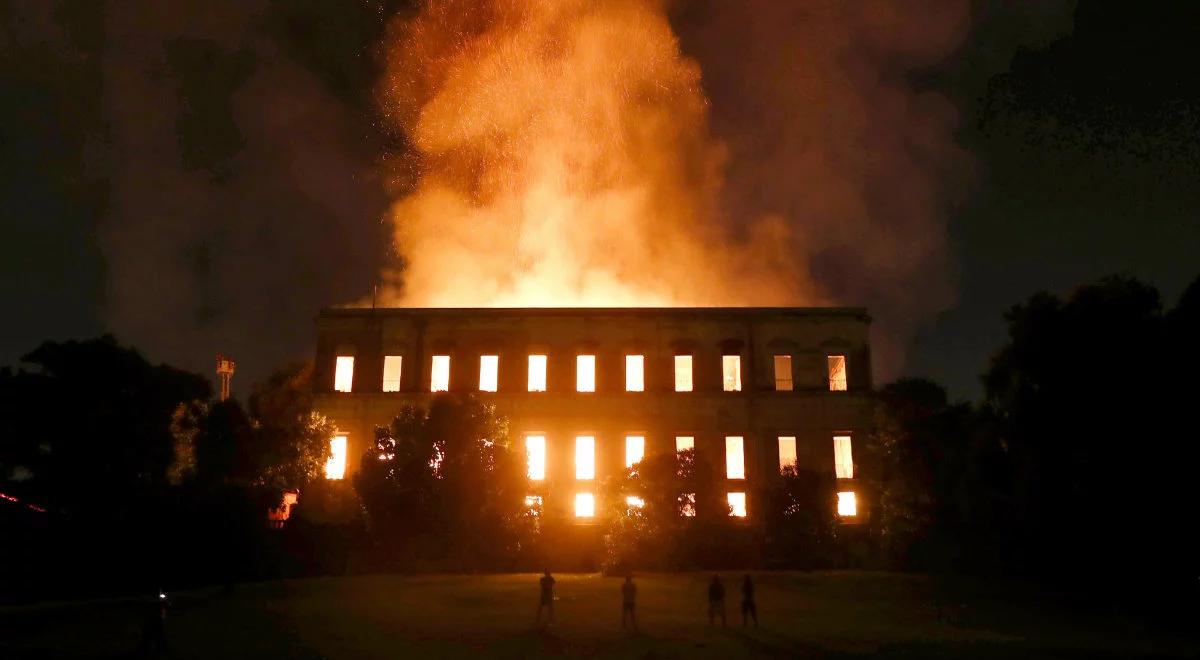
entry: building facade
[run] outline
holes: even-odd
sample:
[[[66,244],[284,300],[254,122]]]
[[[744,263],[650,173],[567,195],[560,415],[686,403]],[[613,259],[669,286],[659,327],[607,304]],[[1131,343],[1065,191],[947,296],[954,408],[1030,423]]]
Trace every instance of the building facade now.
[[[754,517],[753,490],[791,464],[802,470],[827,470],[838,478],[837,512],[847,521],[860,517],[862,503],[855,497],[854,440],[866,432],[871,420],[870,318],[861,308],[639,308],[435,309],[397,308],[389,309],[329,309],[319,313],[315,374],[315,407],[338,426],[327,478],[350,478],[373,439],[375,426],[388,425],[404,402],[424,403],[438,391],[477,392],[509,419],[512,439],[528,449],[532,496],[544,508],[585,522],[599,511],[597,482],[651,453],[690,448],[724,472],[727,498],[733,515]]]

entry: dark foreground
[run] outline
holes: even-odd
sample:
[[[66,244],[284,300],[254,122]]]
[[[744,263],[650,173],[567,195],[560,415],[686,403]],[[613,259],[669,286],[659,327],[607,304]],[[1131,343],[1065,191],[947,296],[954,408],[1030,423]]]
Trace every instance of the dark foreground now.
[[[1199,645],[1152,631],[1101,606],[1073,604],[1042,591],[998,582],[950,581],[889,573],[757,573],[760,628],[742,628],[738,608],[737,575],[727,575],[729,629],[709,629],[705,600],[706,574],[638,575],[640,634],[626,634],[620,629],[619,580],[592,575],[559,575],[556,623],[545,629],[535,629],[536,576],[375,576],[278,582],[240,586],[228,593],[213,589],[175,595],[166,629],[172,658],[480,658],[575,657],[606,658],[911,657],[976,658],[1051,657],[1055,658],[1198,657]],[[142,630],[144,606],[126,601],[0,609],[0,658],[133,658]]]

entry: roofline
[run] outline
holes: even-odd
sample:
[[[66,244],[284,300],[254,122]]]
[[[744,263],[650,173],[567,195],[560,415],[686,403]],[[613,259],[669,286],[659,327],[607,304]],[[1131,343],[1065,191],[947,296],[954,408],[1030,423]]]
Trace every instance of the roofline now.
[[[445,307],[441,308],[391,307],[368,308],[362,307],[337,307],[320,309],[318,318],[370,317],[376,316],[540,316],[714,316],[773,315],[819,317],[850,317],[869,322],[871,318],[864,307],[746,307]]]

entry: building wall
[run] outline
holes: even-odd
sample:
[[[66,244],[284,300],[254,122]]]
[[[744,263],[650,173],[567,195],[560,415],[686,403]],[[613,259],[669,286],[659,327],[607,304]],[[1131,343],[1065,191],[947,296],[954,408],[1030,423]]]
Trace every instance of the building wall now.
[[[388,424],[402,403],[429,399],[432,355],[450,355],[450,391],[478,391],[479,355],[499,355],[498,392],[480,393],[508,417],[515,442],[529,432],[547,436],[546,507],[572,508],[574,493],[592,489],[574,478],[574,436],[595,435],[597,480],[624,470],[625,435],[644,435],[647,453],[674,451],[676,435],[694,436],[697,452],[723,470],[725,435],[744,437],[746,479],[727,482],[730,492],[751,492],[757,481],[778,477],[778,436],[796,436],[798,465],[803,469],[834,471],[833,435],[862,435],[870,423],[871,372],[867,314],[859,309],[762,308],[669,309],[328,309],[319,315],[315,379],[317,408],[348,435],[347,479],[352,474],[377,425]],[[596,393],[575,392],[576,355],[596,354]],[[527,392],[527,359],[530,354],[547,354],[547,392]],[[645,355],[645,392],[625,392],[625,354]],[[674,355],[693,354],[694,392],[674,392]],[[742,392],[722,391],[721,356],[741,355]],[[355,357],[352,393],[334,392],[335,358],[341,354]],[[403,356],[400,392],[381,392],[384,355]],[[848,390],[829,391],[826,356],[846,355]],[[794,391],[775,391],[774,358],[778,354],[792,355]]]

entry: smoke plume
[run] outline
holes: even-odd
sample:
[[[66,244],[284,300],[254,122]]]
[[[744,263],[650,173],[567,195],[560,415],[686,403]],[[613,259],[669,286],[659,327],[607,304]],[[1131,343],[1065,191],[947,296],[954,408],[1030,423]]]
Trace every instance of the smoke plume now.
[[[909,74],[950,54],[968,30],[966,2],[900,10],[890,3],[781,3],[762,1],[691,6],[671,16],[665,3],[652,0],[526,2],[514,0],[450,0],[426,3],[422,11],[393,23],[386,45],[387,71],[379,92],[386,120],[411,147],[393,163],[395,243],[405,265],[385,274],[386,298],[403,304],[441,306],[778,305],[869,304],[878,310],[902,338],[921,319],[949,304],[953,294],[945,243],[945,219],[955,176],[970,164],[951,137],[957,121],[953,107],[937,93],[917,91]],[[710,108],[706,88],[723,104]]]

